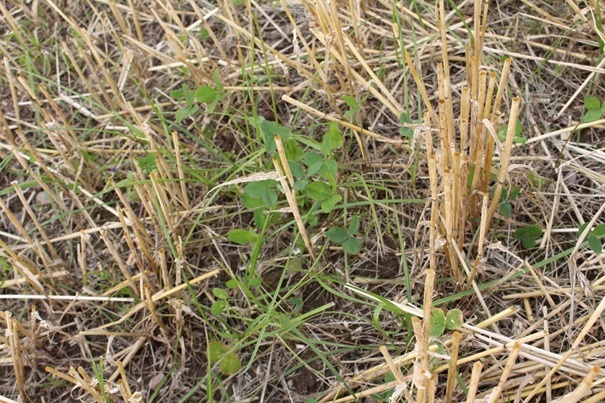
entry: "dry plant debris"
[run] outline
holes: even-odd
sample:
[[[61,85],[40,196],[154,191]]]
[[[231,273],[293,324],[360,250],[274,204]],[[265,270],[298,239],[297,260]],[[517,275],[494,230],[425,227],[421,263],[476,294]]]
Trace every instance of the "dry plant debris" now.
[[[265,402],[434,401],[596,402],[605,400],[603,361],[605,324],[604,217],[605,36],[602,0],[324,1],[89,0],[0,1],[0,283],[0,401],[170,402],[175,401]]]

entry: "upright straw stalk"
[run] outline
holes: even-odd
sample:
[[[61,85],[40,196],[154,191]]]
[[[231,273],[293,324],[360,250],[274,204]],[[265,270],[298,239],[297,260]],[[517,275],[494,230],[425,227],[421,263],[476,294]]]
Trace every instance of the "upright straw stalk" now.
[[[410,56],[406,52],[405,59],[425,103],[424,127],[431,194],[430,269],[436,270],[439,257],[435,255],[438,238],[444,239],[443,254],[457,285],[470,287],[483,251],[482,245],[473,245],[476,249],[474,266],[461,263],[456,249],[463,250],[475,231],[480,230],[480,241],[484,242],[503,191],[510,159],[520,101],[517,96],[511,102],[506,140],[501,145],[497,137],[498,128],[503,120],[503,113],[499,110],[505,98],[506,84],[511,61],[507,58],[501,71],[499,82],[496,73],[482,64],[482,52],[488,13],[488,2],[475,1],[473,39],[466,47],[466,83],[461,90],[459,99],[455,99],[451,90],[444,2],[440,0],[438,12],[440,19],[439,27],[442,44],[442,61],[437,66],[438,96],[437,109],[431,105],[426,88]],[[495,161],[497,152],[500,156],[498,167]],[[473,267],[472,272],[461,270],[466,267]],[[438,133],[434,142],[432,133]]]

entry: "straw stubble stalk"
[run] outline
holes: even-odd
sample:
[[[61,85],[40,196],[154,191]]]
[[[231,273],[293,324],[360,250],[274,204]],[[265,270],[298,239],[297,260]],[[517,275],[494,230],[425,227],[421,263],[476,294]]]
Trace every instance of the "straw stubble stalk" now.
[[[6,338],[9,346],[11,358],[15,375],[15,379],[21,400],[24,401],[30,400],[28,399],[24,385],[25,377],[24,368],[22,360],[21,348],[18,331],[18,323],[16,319],[12,318],[12,315],[10,311],[5,311],[4,315],[6,323]]]
[[[146,281],[143,285],[145,301],[145,304],[147,309],[156,323],[160,328],[165,337],[167,334],[163,332],[168,332],[168,328],[166,326],[163,321],[157,313],[155,308],[155,304],[152,297],[152,291],[150,286]]]
[[[453,248],[454,244],[461,250],[466,240],[467,218],[481,215],[482,243],[489,228],[489,222],[492,218],[502,192],[502,185],[510,157],[512,138],[507,138],[502,154],[499,180],[493,200],[487,209],[485,197],[482,204],[478,195],[488,195],[496,138],[495,129],[499,122],[499,108],[504,95],[511,61],[507,59],[504,65],[495,98],[497,73],[482,69],[482,51],[487,20],[488,4],[484,1],[475,1],[473,34],[473,43],[466,46],[466,62],[467,84],[461,91],[458,136],[455,131],[453,107],[454,101],[451,96],[444,1],[439,0],[439,25],[442,43],[442,62],[437,64],[438,92],[438,106],[435,112],[429,101],[425,87],[409,55],[403,55],[427,108],[424,120],[427,128],[432,124],[438,128],[440,152],[433,148],[430,129],[426,131],[427,154],[431,187],[431,224],[430,267],[435,270],[437,261],[435,256],[436,242],[439,235],[447,239],[443,252],[457,282],[470,284],[473,280],[463,279]],[[509,130],[514,127],[519,106],[513,104],[509,124]],[[484,248],[480,247],[476,262],[480,260]],[[476,263],[473,267],[472,278],[478,267]],[[441,202],[435,189],[441,192]],[[489,126],[483,119],[489,119]]]
[[[416,399],[418,403],[424,402],[426,398],[427,382],[427,378],[425,375],[430,373],[428,365],[428,346],[427,335],[425,335],[422,321],[416,317],[412,317],[412,323],[413,329],[416,340],[416,345],[417,355],[416,362],[414,365],[414,375],[413,379],[418,391],[417,392]]]
[[[430,327],[432,308],[432,299],[434,287],[435,277],[435,271],[431,269],[426,271],[425,280],[424,292],[423,307],[423,334],[422,332],[424,338],[423,342],[425,346],[424,350],[427,351],[428,345],[428,339],[430,332]],[[429,366],[428,355],[421,355],[421,357],[424,369],[429,370]]]
[[[447,377],[445,402],[447,403],[452,401],[452,398],[455,385],[458,355],[461,336],[459,332],[455,331],[452,338],[451,350]]]
[[[467,398],[466,402],[469,403],[475,402],[475,397],[478,389],[479,381],[481,376],[483,365],[480,361],[476,361],[473,365],[471,376],[469,384]]]
[[[581,400],[585,395],[589,393],[593,385],[595,377],[600,372],[600,368],[598,366],[594,366],[588,373],[577,388],[572,392],[559,399],[552,402],[555,403],[575,403]]]
[[[279,176],[279,181],[281,185],[301,236],[312,260],[315,261],[316,259],[313,248],[313,245],[307,232],[301,215],[298,206],[294,190],[290,187],[289,182],[286,178],[285,167],[289,165],[284,152],[283,156],[278,152],[280,159],[276,158],[272,160],[274,166]],[[281,139],[279,136],[275,136],[275,140],[276,144],[281,143]],[[282,149],[283,145],[281,145]]]
[[[391,372],[397,381],[397,382],[401,384],[405,383],[405,379],[401,372],[399,368],[394,362],[386,346],[380,346],[379,349],[388,365]]]
[[[288,161],[281,137],[278,135],[274,138],[280,161],[289,183],[292,188],[295,182]]]
[[[508,357],[504,368],[502,372],[497,386],[501,389],[504,385],[511,373],[513,367],[521,350],[522,345],[518,340],[514,344],[512,349]]]
[[[488,213],[486,223],[486,231],[489,229],[493,215],[498,205],[503,188],[511,155],[516,126],[516,122],[520,106],[520,97],[514,97],[512,102],[505,143],[502,152],[500,163],[500,170],[494,194]]]
[[[101,238],[104,242],[109,252],[113,258],[120,271],[124,277],[128,282],[128,284],[136,295],[140,297],[140,293],[138,288],[133,280],[132,274],[130,272],[127,265],[123,261],[120,255],[117,251],[111,239],[110,240],[106,230],[101,230],[99,233]]]

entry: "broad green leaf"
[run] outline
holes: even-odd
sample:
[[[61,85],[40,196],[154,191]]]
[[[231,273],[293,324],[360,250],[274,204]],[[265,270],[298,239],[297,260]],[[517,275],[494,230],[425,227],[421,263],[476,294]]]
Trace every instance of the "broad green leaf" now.
[[[324,167],[324,162],[322,161],[315,164],[308,166],[306,177],[311,177],[322,170]]]
[[[189,117],[194,113],[192,109],[186,108],[182,108],[184,109],[180,109],[175,112],[175,120],[179,123],[180,123],[185,119]]]
[[[318,201],[322,201],[327,199],[332,196],[333,192],[329,185],[324,182],[316,181],[311,183],[307,185],[306,192],[307,196],[313,200]]]
[[[533,186],[540,188],[546,185],[547,181],[542,177],[538,175],[534,172],[530,170],[527,174],[528,179],[529,179]]]
[[[517,198],[521,191],[521,188],[519,187],[515,187],[509,194],[508,199],[510,200],[514,200]]]
[[[292,256],[285,264],[286,269],[287,268],[289,273],[299,272],[302,270],[303,266],[303,261],[300,257],[296,256]]]
[[[214,341],[208,344],[208,358],[209,362],[214,363],[218,362],[223,354],[229,351],[229,347],[226,345],[219,341]]]
[[[215,100],[218,97],[219,93],[217,90],[209,86],[199,86],[195,92],[195,97],[199,102],[204,103],[210,102]]]
[[[300,179],[304,177],[304,173],[302,168],[300,164],[294,161],[290,160],[288,160],[288,164],[294,178],[299,179]]]
[[[336,226],[325,232],[327,238],[333,242],[336,243],[341,243],[348,239],[349,235],[346,230],[341,227]]]
[[[265,138],[266,150],[270,154],[276,151],[276,147],[274,139],[276,135],[280,136],[283,142],[287,141],[290,136],[290,131],[287,127],[283,126],[276,122],[263,119],[260,124],[260,128]]]
[[[587,239],[589,246],[594,253],[599,254],[602,252],[603,248],[601,241],[595,236],[591,235]]]
[[[348,231],[350,235],[356,234],[359,229],[360,223],[359,217],[356,214],[351,220],[349,224]]]
[[[521,145],[525,145],[527,142],[527,137],[523,136],[514,136],[513,141],[516,144]]]
[[[254,198],[255,199],[260,199],[262,194],[266,189],[266,182],[264,181],[260,181],[258,182],[251,182],[247,184],[244,188],[244,193],[250,197]]]
[[[361,244],[360,240],[356,237],[349,237],[344,241],[342,245],[345,252],[349,254],[354,254],[352,255],[359,253],[361,249]]]
[[[216,316],[220,316],[225,310],[227,305],[227,301],[225,300],[219,299],[221,300],[216,300],[211,306],[211,311],[212,315]]]
[[[351,96],[344,96],[343,99],[348,106],[351,107],[349,111],[345,113],[345,117],[349,119],[353,118],[360,108],[359,104],[355,98]]]
[[[513,140],[514,144],[524,144],[527,142],[527,138],[520,135],[523,131],[523,127],[521,122],[519,118],[517,118]],[[507,128],[506,126],[500,126],[497,133],[500,141],[506,141]]]
[[[269,218],[264,214],[263,209],[258,209],[254,211],[253,215],[253,219],[254,223],[257,228],[261,228],[264,226],[265,220]]]
[[[333,171],[329,170],[325,169],[324,171],[323,169],[322,177],[326,180],[327,180],[331,188],[335,190],[337,186],[336,177],[332,172]]]
[[[266,205],[262,199],[258,198],[254,198],[247,194],[243,194],[242,197],[242,203],[247,209],[251,209],[252,210],[262,206]]]
[[[293,188],[297,191],[301,191],[305,190],[308,184],[308,180],[302,179],[301,180],[295,181]]]
[[[169,92],[170,97],[176,99],[180,99],[184,98],[184,91],[182,87],[181,89],[173,90]]]
[[[595,226],[592,232],[596,237],[601,237],[605,235],[605,224],[600,224],[596,226]]]
[[[243,245],[257,241],[259,235],[252,230],[236,229],[231,231],[227,235],[229,240],[238,244]]]
[[[301,158],[303,154],[303,150],[299,147],[297,142],[293,139],[290,139],[286,141],[283,141],[286,154],[287,158],[291,160],[296,161],[298,162]]]
[[[542,229],[538,226],[534,224],[532,224],[525,227],[519,228],[515,230],[514,234],[513,234],[515,239],[520,240],[523,238],[530,237],[536,238],[542,235]]]
[[[237,373],[241,368],[241,362],[238,356],[233,352],[228,354],[220,361],[219,366],[220,370],[226,375],[232,375]]]
[[[360,105],[359,104],[355,98],[351,96],[346,95],[342,97],[344,98],[343,99],[348,106],[353,109],[359,109]]]
[[[208,104],[208,106],[206,110],[206,113],[210,114],[213,113],[217,105],[220,100],[220,97],[217,96],[212,102]]]
[[[413,123],[413,119],[406,113],[402,113],[400,116],[399,120],[401,124],[407,123],[409,124]]]
[[[192,109],[194,105],[195,97],[195,92],[187,87],[183,87],[183,92],[186,103],[188,109]]]
[[[512,211],[512,206],[509,202],[505,202],[500,205],[500,211],[503,216],[510,219]]]
[[[227,300],[229,297],[229,295],[227,291],[220,288],[213,288],[212,291],[213,295],[217,298],[224,300]]]
[[[439,337],[443,334],[446,324],[446,318],[444,313],[441,308],[434,308],[431,313],[429,329],[429,336],[434,338]]]
[[[250,279],[249,280],[248,285],[251,287],[257,287],[261,285],[262,283],[262,279],[258,277],[254,277]]]
[[[156,160],[157,156],[158,155],[154,152],[149,152],[151,153],[147,153],[144,157],[138,157],[137,160],[142,170],[146,172],[146,173],[150,173],[152,171],[157,168]]]
[[[276,192],[272,189],[267,189],[262,193],[261,194],[261,198],[265,203],[268,207],[272,208],[276,207],[277,203],[277,199],[278,197]]]
[[[262,181],[250,182],[246,185],[244,189],[244,193],[251,197],[256,199],[260,199],[265,191],[270,188],[274,188],[278,183],[274,180],[264,180]]]
[[[603,115],[603,113],[599,110],[589,110],[582,116],[581,120],[583,123],[587,123],[599,120]]]
[[[342,200],[342,196],[338,194],[334,194],[327,199],[321,202],[321,208],[323,212],[328,213],[334,209],[334,206]]]
[[[323,168],[320,173],[323,176],[327,179],[329,178],[333,178],[335,179],[338,173],[338,163],[331,159],[329,159],[324,162]]]
[[[233,289],[237,289],[235,288],[239,287],[240,283],[239,281],[235,279],[230,279],[232,280],[228,280],[225,284],[228,288]]]
[[[523,130],[523,127],[520,119],[518,118],[516,119],[515,132],[515,137],[519,137],[521,134]]]
[[[528,249],[533,248],[536,243],[536,239],[542,235],[542,230],[539,226],[531,224],[525,227],[520,228],[516,229],[513,235],[514,238],[521,241],[523,246]]]
[[[212,77],[213,81],[215,84],[218,91],[222,91],[223,89],[223,85],[220,80],[219,71],[218,69],[214,71]]]
[[[412,129],[409,127],[404,126],[399,129],[399,133],[404,137],[408,138],[412,138],[414,133],[413,129]]]
[[[337,123],[333,122],[329,124],[328,131],[324,135],[322,139],[321,150],[324,155],[328,155],[331,151],[339,148],[343,146],[344,142],[343,136],[340,131],[339,127]]]
[[[399,132],[402,136],[410,138],[412,137],[414,133],[413,129],[409,127],[404,126],[404,124],[412,124],[413,122],[412,118],[407,114],[406,113],[402,113],[399,120],[402,125],[402,126],[399,131]]]
[[[454,330],[458,329],[462,326],[463,322],[463,314],[461,310],[459,309],[451,309],[453,310],[449,310],[446,316],[446,322],[445,322],[447,330]]]
[[[601,103],[599,99],[595,97],[594,97],[589,96],[584,98],[584,104],[587,110],[599,110],[601,107]]]
[[[311,167],[312,166],[321,163],[323,163],[323,157],[319,154],[315,152],[309,151],[306,152],[302,154],[301,160],[307,167]]]
[[[525,237],[527,238],[522,238],[522,245],[527,249],[531,249],[535,247],[536,243],[536,238],[530,237]]]

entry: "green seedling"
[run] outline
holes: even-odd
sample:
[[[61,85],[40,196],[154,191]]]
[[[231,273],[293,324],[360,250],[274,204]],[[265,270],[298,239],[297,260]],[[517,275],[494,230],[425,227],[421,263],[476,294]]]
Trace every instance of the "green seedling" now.
[[[327,213],[331,211],[335,206],[338,203],[342,200],[342,196],[334,193],[334,189],[332,188],[324,182],[320,181],[316,181],[309,184],[306,188],[306,195],[312,200],[320,202],[322,211]]]
[[[217,298],[214,302],[211,307],[211,311],[214,316],[218,316],[222,314],[228,307],[228,302],[229,294],[227,291],[220,288],[213,288],[212,291],[213,295]]]
[[[378,402],[389,402],[394,393],[394,389],[389,389],[382,392],[371,395],[373,399]],[[385,375],[383,379],[384,384],[387,384],[392,382],[396,380],[394,374],[390,371],[385,374]]]
[[[347,105],[348,107],[349,105],[350,110],[345,113],[345,117],[348,119],[352,119],[357,113],[360,110],[361,106],[354,97],[346,95],[343,99]]]
[[[271,155],[276,152],[277,148],[275,141],[275,136],[279,135],[284,143],[284,148],[289,149],[287,144],[291,136],[291,132],[289,128],[282,125],[277,122],[264,119],[263,117],[258,117],[256,118],[249,118],[256,120],[262,136],[265,143],[265,148],[267,152]]]
[[[515,239],[521,241],[522,245],[527,249],[531,249],[531,248],[535,247],[536,241],[543,233],[542,229],[538,226],[533,224],[525,227],[520,228],[516,229],[513,235]]]
[[[338,244],[342,244],[343,249],[346,253],[353,254],[357,254],[361,249],[361,242],[355,235],[359,229],[360,222],[358,216],[354,216],[351,220],[347,229],[337,226],[332,228],[326,232],[326,237],[331,241]]]
[[[594,253],[599,254],[603,251],[603,247],[601,239],[605,236],[605,224],[599,224],[590,230],[590,231],[586,237],[586,241],[587,241],[590,248]],[[586,230],[588,223],[584,223],[579,228],[579,234],[582,234]]]
[[[220,81],[216,70],[213,75],[213,80],[216,87],[206,86],[201,86],[195,89],[196,90],[190,89],[185,83],[180,89],[169,92],[172,98],[185,101],[185,107],[178,109],[175,114],[175,118],[178,123],[180,123],[185,119],[190,117],[200,109],[196,102],[207,104],[206,113],[213,113],[222,96],[223,86]]]
[[[178,123],[191,116],[199,110],[199,106],[195,104],[195,91],[191,89],[185,84],[178,90],[171,91],[170,94],[172,98],[185,101],[185,106],[177,110],[175,114],[175,118]]]
[[[307,167],[306,177],[310,177],[317,175],[329,182],[332,187],[336,186],[336,179],[338,171],[338,165],[336,161],[332,159],[325,159],[318,153],[312,151],[308,151],[303,154],[300,161]]]
[[[442,308],[434,308],[431,313],[429,332],[429,336],[435,338],[442,336],[445,330],[446,329],[452,331],[460,328],[463,323],[463,312],[459,309],[453,309],[448,311],[446,316]]]
[[[527,138],[524,136],[522,136],[523,128],[522,124],[519,118],[517,118],[513,140],[515,144],[523,145],[527,142]],[[506,141],[507,128],[503,126],[498,127],[498,137],[500,141]]]
[[[136,158],[142,170],[147,174],[148,174],[157,168],[157,162],[156,164],[157,154],[154,152],[149,152],[144,155],[144,156]]]
[[[596,121],[602,118],[605,114],[605,102],[600,102],[602,101],[595,97],[584,97],[584,104],[586,111],[582,117],[580,122],[587,123]]]
[[[504,188],[500,197],[500,213],[505,217],[510,219],[512,211],[512,206],[511,202],[515,200],[519,196],[521,189],[518,187],[516,187],[511,190]]]
[[[404,137],[409,138],[407,139],[412,139],[414,132],[415,131],[411,128],[404,125],[407,124],[421,124],[423,120],[413,120],[410,116],[410,115],[406,113],[402,113],[399,120],[402,125],[402,126],[399,131],[400,134]]]
[[[344,144],[344,138],[339,128],[338,124],[331,122],[328,127],[328,131],[324,135],[322,139],[321,147],[321,151],[324,156],[328,156],[332,151],[341,148]]]
[[[259,236],[254,230],[234,229],[227,234],[227,238],[231,241],[236,243],[240,245],[244,245],[256,242]]]
[[[231,351],[229,346],[219,341],[214,341],[208,344],[207,353],[208,359],[210,363],[219,363],[219,367],[222,373],[226,375],[235,375],[241,368],[241,362],[239,358],[235,353]]]

